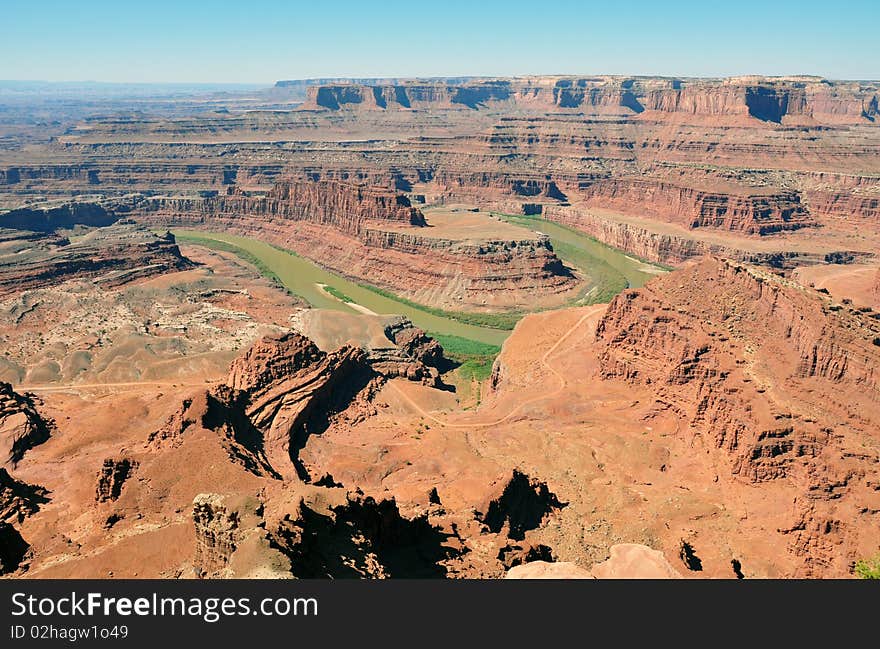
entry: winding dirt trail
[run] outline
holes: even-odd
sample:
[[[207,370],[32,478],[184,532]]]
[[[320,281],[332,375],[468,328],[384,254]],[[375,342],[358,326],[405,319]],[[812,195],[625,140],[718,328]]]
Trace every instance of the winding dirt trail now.
[[[387,384],[419,414],[426,419],[448,428],[462,428],[489,427],[503,423],[513,417],[524,407],[532,403],[554,397],[566,388],[567,382],[565,376],[548,362],[550,358],[568,339],[572,334],[581,329],[587,320],[598,317],[608,306],[603,304],[595,306],[588,311],[569,329],[556,342],[553,346],[542,355],[540,362],[545,367],[559,380],[559,386],[553,391],[522,401],[504,417],[488,422],[452,423],[436,417],[426,411],[410,397],[397,387],[393,382]]]
[[[100,388],[110,388],[143,387],[147,386],[156,387],[207,387],[217,381],[204,381],[197,383],[178,381],[164,381],[162,382],[123,382],[101,383],[91,383],[56,385],[22,385],[14,386],[18,389],[29,392],[47,392],[74,391],[79,389]]]

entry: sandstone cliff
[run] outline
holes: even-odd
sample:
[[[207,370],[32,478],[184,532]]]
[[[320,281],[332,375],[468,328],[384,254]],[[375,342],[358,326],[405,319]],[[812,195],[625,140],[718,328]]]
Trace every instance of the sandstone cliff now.
[[[91,278],[107,286],[119,285],[139,278],[148,277],[191,267],[192,263],[182,256],[172,235],[157,236],[143,228],[128,222],[98,228],[72,242],[51,232],[36,237],[30,232],[17,232],[1,231],[0,236],[0,295],[7,295],[29,289],[52,285],[76,278]],[[41,227],[40,222],[34,222],[33,227]]]
[[[649,387],[656,396],[658,407],[672,409],[687,427],[676,434],[702,436],[718,453],[716,460],[741,479],[755,483],[784,481],[796,501],[789,521],[780,527],[789,538],[791,552],[803,558],[803,575],[818,574],[826,570],[845,571],[845,563],[866,545],[865,530],[872,525],[862,506],[876,496],[878,456],[876,450],[880,396],[880,336],[880,324],[869,313],[835,304],[814,291],[748,266],[709,258],[688,269],[654,280],[639,291],[627,291],[613,300],[596,331],[601,346],[600,375]]]
[[[675,266],[683,262],[709,254],[779,268],[792,266],[801,263],[822,263],[825,257],[823,253],[791,249],[784,241],[779,241],[777,249],[757,250],[734,240],[709,240],[688,236],[684,233],[663,231],[644,223],[639,223],[599,210],[593,210],[580,206],[555,206],[545,206],[542,217],[584,232],[609,245],[653,262]]]
[[[202,578],[229,578],[274,579],[291,577],[289,560],[273,546],[266,532],[262,518],[263,507],[257,498],[237,494],[228,496],[204,493],[196,496],[192,504],[192,517],[195,530],[196,549],[193,564],[194,576]]]
[[[332,425],[351,426],[374,413],[373,398],[385,379],[401,376],[433,386],[438,382],[437,370],[430,366],[443,362],[442,347],[406,321],[389,326],[389,347],[368,351],[347,344],[331,353],[322,352],[310,339],[295,333],[269,335],[258,341],[233,361],[225,384],[190,397],[149,440],[150,446],[156,449],[179,446],[196,430],[216,431],[231,459],[257,475],[309,481],[312,476],[298,455],[311,435],[319,435]],[[132,463],[107,462],[103,468],[98,489],[98,500],[108,500],[118,496],[119,487],[132,469]]]
[[[18,394],[9,383],[0,382],[0,442],[4,456],[3,463],[14,467],[22,458],[29,449],[46,441],[49,437],[54,425],[52,420],[44,418],[37,410],[33,394]]]
[[[25,208],[10,211],[0,216],[0,229],[9,229],[36,232],[54,232],[55,230],[71,228],[75,226],[102,227],[112,225],[120,218],[102,207],[93,203],[70,203],[59,207],[43,209],[33,209]]]
[[[743,192],[744,187],[724,193],[709,191],[638,178],[621,178],[593,183],[581,188],[584,204],[589,207],[605,208],[627,214],[646,215],[691,229],[705,227],[747,234],[765,235],[776,232],[818,225],[804,206],[796,192],[759,193],[755,190]]]
[[[645,112],[698,116],[746,117],[768,122],[807,120],[828,123],[855,123],[868,121],[878,114],[878,87],[856,82],[831,82],[817,77],[785,78],[744,77],[723,79],[706,79],[636,78],[600,76],[596,77],[531,77],[512,79],[466,79],[453,83],[442,81],[399,80],[318,84],[307,87],[303,109],[337,111],[342,109],[373,110],[424,108],[459,108],[482,109],[510,105],[548,109],[574,109],[589,113],[639,114]]]
[[[448,240],[420,233],[425,216],[397,191],[332,180],[296,180],[277,184],[267,197],[252,197],[238,192],[222,197],[207,199],[158,199],[141,202],[135,209],[138,220],[155,225],[176,225],[218,230],[254,237],[293,250],[334,271],[360,281],[366,281],[427,304],[456,309],[517,308],[525,295],[542,303],[559,303],[578,286],[576,280],[557,258],[546,236],[523,240]]]

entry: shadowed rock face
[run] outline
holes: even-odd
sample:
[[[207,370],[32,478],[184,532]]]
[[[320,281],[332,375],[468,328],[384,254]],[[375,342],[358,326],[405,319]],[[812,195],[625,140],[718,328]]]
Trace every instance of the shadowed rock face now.
[[[102,206],[91,203],[72,203],[55,208],[45,209],[30,209],[26,208],[14,210],[0,216],[0,227],[29,232],[53,232],[60,229],[67,229],[78,225],[90,227],[103,227],[111,225],[119,220],[119,216],[106,209]]]
[[[19,523],[27,517],[32,515],[39,511],[41,505],[49,502],[48,491],[41,486],[28,484],[15,479],[4,468],[0,468],[0,522],[10,522]]]
[[[16,392],[9,383],[0,382],[0,443],[6,455],[4,463],[13,467],[18,463],[29,449],[46,441],[49,437],[54,424],[51,420],[44,419],[38,412],[32,395],[23,395]]]
[[[311,435],[320,435],[334,422],[355,423],[374,412],[371,400],[386,377],[405,375],[413,380],[435,376],[416,356],[437,361],[438,351],[434,342],[416,329],[406,341],[410,343],[412,357],[399,350],[400,358],[371,358],[362,348],[346,345],[331,353],[324,353],[309,339],[294,332],[265,336],[232,362],[226,384],[199,394],[185,401],[182,408],[170,417],[164,426],[150,436],[150,444],[157,448],[179,445],[190,431],[201,429],[213,430],[221,434],[230,457],[256,474],[310,480],[309,472],[299,459],[299,453]],[[401,374],[400,364],[416,369]],[[401,333],[409,328],[400,326]]]
[[[494,533],[498,533],[505,529],[509,538],[516,540],[524,540],[526,531],[538,528],[546,516],[564,506],[545,483],[535,480],[515,469],[512,476],[504,486],[499,496],[489,502],[485,513],[477,517]]]
[[[96,502],[104,502],[118,499],[124,484],[131,476],[132,472],[137,468],[137,462],[129,458],[121,458],[119,459],[109,458],[104,460],[103,465],[98,477],[98,482],[96,492]]]
[[[15,527],[8,523],[0,523],[0,574],[5,574],[15,571],[19,566],[24,558],[30,547]]]
[[[317,511],[303,499],[296,510],[268,527],[273,544],[289,557],[293,574],[301,578],[386,578],[401,577],[418,578],[443,577],[446,571],[442,562],[456,555],[456,551],[445,545],[447,536],[431,525],[425,515],[410,519],[402,516],[393,498],[378,500],[358,493],[348,493],[342,500],[337,493],[333,502]]]

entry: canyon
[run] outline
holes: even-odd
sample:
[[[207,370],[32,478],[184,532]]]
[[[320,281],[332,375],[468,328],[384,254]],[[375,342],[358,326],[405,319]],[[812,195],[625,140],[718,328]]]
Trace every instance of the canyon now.
[[[71,104],[51,123],[18,107],[0,114],[0,436],[0,574],[14,578],[847,578],[859,561],[880,553],[880,118],[878,81],[835,81],[811,76],[708,79],[599,75],[297,80],[225,95]]]
[[[45,393],[35,408],[43,419],[56,421],[49,439],[24,451],[12,474],[42,505],[17,496],[12,526],[29,547],[17,569],[24,578],[99,575],[151,577],[482,577],[550,575],[568,577],[839,577],[848,575],[853,561],[874,551],[878,521],[877,420],[880,323],[874,310],[839,304],[825,294],[755,266],[710,257],[616,297],[610,304],[551,311],[524,317],[496,360],[485,401],[476,410],[458,410],[430,368],[443,364],[440,348],[405,322],[395,324],[402,358],[420,372],[391,367],[363,347],[347,344],[326,353],[300,333],[277,332],[257,340],[233,360],[226,374],[202,388],[141,387],[137,392],[106,392],[116,412],[145,412],[119,430],[118,417],[91,419],[88,452],[69,453],[87,432],[63,416],[76,402],[92,413],[108,405],[87,400],[87,389]],[[155,552],[172,543],[176,552]],[[69,517],[83,522],[74,532]]]
[[[356,280],[364,281],[432,306],[473,310],[487,307],[515,308],[525,294],[545,306],[558,305],[577,291],[578,281],[553,253],[546,236],[527,238],[511,227],[511,240],[486,238],[486,227],[478,239],[445,239],[442,228],[429,228],[423,213],[402,194],[391,189],[330,180],[289,180],[278,181],[265,197],[253,197],[234,191],[220,197],[197,199],[151,199],[132,206],[130,216],[151,226],[201,228],[257,238],[319,261],[325,267]]]
[[[411,198],[435,202],[473,201],[501,212],[540,214],[580,227],[602,240],[658,262],[674,265],[712,249],[705,237],[723,236],[728,250],[746,260],[770,248],[771,254],[811,257],[806,253],[874,253],[878,243],[872,230],[861,226],[875,222],[880,204],[877,112],[878,86],[871,82],[838,82],[815,77],[684,79],[603,77],[530,77],[519,79],[392,80],[363,83],[341,80],[303,85],[308,97],[293,92],[289,110],[237,110],[234,98],[227,113],[87,119],[44,141],[23,140],[0,154],[0,204],[12,207],[37,200],[100,199],[137,193],[191,199],[232,188],[269,195],[274,183],[290,175],[394,188]],[[273,92],[291,92],[295,84],[280,84]],[[619,225],[626,218],[639,220],[638,224]]]

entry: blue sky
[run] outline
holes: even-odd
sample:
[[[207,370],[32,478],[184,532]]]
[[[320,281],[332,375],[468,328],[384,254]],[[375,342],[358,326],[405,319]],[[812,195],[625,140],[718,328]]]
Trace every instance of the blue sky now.
[[[691,76],[723,76],[741,74],[818,74],[833,78],[880,78],[880,0],[722,0],[651,2],[641,0],[593,2],[557,0],[518,1],[390,0],[383,2],[247,0],[204,2],[169,1],[5,0],[0,6],[0,79],[129,81],[134,82],[273,82],[279,79],[330,76],[417,76],[610,73]]]

